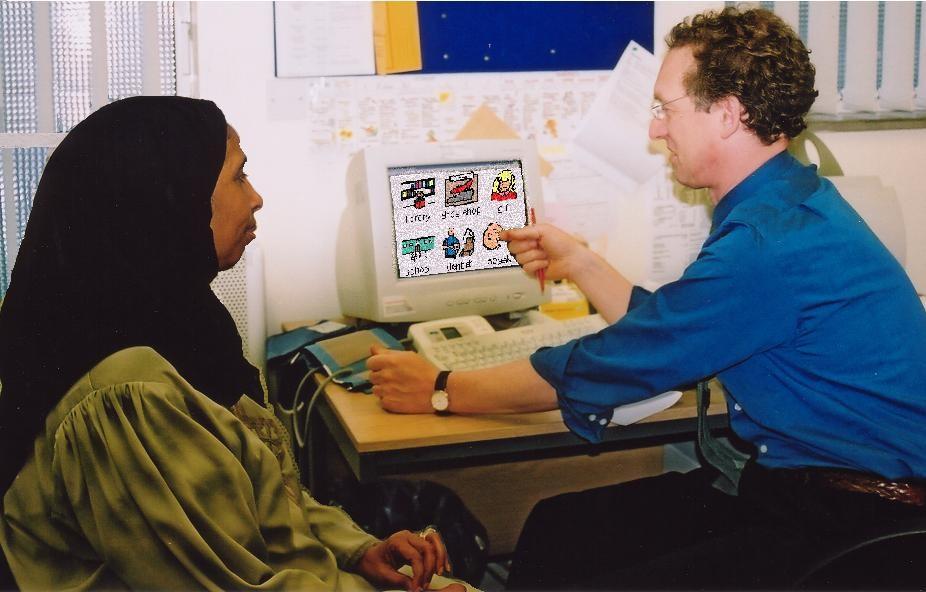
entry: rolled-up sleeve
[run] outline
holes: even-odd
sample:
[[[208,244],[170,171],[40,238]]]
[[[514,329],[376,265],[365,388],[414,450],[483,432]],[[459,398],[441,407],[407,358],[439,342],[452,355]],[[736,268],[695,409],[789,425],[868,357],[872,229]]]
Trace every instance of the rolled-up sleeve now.
[[[533,367],[556,391],[564,421],[569,429],[587,440],[599,441],[615,407],[689,385],[732,366],[754,354],[782,342],[794,333],[797,315],[781,274],[763,243],[763,237],[751,226],[731,221],[710,237],[696,260],[686,270],[681,278],[651,293],[639,288],[633,290],[628,313],[617,322],[601,331],[558,347],[541,349],[530,357]]]

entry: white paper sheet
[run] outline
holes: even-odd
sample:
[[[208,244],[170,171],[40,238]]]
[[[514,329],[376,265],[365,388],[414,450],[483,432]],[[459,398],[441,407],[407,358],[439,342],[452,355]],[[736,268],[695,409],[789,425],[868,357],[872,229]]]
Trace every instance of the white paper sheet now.
[[[622,194],[614,184],[576,160],[563,158],[553,162],[554,168],[544,187],[545,214],[548,221],[585,241],[594,248],[599,247],[602,251],[608,237],[614,230],[613,223]]]
[[[324,1],[320,2],[274,2],[275,26],[276,74],[280,77],[299,77],[341,75],[375,74],[375,60],[373,44],[372,2],[339,2]]]
[[[663,156],[651,149],[647,131],[651,118],[650,106],[653,87],[658,73],[659,63],[653,55],[637,43],[630,42],[616,65],[607,84],[600,93],[573,140],[576,156],[627,192],[650,178],[664,161]]]
[[[611,420],[612,423],[619,425],[629,425],[664,410],[673,405],[681,398],[682,393],[679,391],[671,391],[634,403],[629,404],[618,407],[614,410]]]
[[[696,257],[709,233],[711,223],[707,197],[703,191],[696,191],[681,186],[667,178],[653,179],[653,188],[647,196],[651,213],[651,248],[646,288],[653,288],[678,279],[687,267]]]

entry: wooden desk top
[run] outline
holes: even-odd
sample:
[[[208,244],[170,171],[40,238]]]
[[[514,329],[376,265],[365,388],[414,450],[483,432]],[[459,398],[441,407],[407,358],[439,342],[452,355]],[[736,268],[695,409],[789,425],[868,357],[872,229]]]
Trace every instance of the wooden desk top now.
[[[351,392],[333,384],[327,387],[325,395],[330,406],[342,424],[356,451],[360,454],[422,447],[554,434],[569,433],[558,410],[543,412],[518,414],[437,416],[433,414],[409,415],[395,414],[384,411],[375,396]],[[696,417],[696,394],[687,390],[675,405],[633,425],[692,418]],[[720,415],[727,412],[722,397],[715,395],[709,409],[709,415]],[[626,430],[634,426],[610,426],[608,430]]]

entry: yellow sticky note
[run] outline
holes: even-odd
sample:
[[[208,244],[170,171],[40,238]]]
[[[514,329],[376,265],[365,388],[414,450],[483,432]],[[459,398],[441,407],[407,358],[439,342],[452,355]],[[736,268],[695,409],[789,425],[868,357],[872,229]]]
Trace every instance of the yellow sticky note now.
[[[422,63],[417,6],[417,2],[390,2],[373,2],[373,28],[376,69],[377,74],[386,74],[422,70]]]

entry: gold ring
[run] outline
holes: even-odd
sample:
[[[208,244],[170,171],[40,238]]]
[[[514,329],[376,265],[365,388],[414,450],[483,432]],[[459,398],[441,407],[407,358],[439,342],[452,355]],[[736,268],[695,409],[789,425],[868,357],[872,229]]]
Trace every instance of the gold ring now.
[[[432,526],[428,526],[421,530],[418,534],[421,539],[426,539],[429,534],[436,533],[438,532],[437,529]]]

